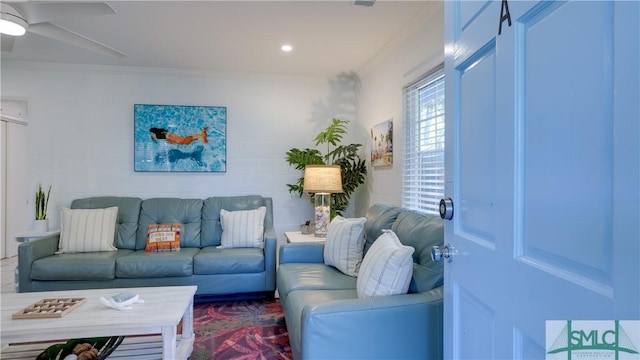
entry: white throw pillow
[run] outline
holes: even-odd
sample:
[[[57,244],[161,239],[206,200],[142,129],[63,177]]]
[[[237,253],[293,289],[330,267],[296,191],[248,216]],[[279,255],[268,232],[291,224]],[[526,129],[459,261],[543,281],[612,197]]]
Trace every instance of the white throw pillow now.
[[[118,207],[112,207],[103,209],[77,209],[61,208],[61,230],[58,253],[77,253],[107,251],[115,251],[118,249],[113,245],[118,211]]]
[[[413,262],[412,255],[415,250],[413,247],[403,245],[398,238],[395,233],[390,230],[383,230],[383,234],[376,240],[369,249],[363,260],[357,280],[357,296],[361,298],[403,294],[407,293],[413,273]]]
[[[221,248],[244,248],[248,247],[257,248],[263,248],[264,244],[264,220],[266,213],[266,207],[262,206],[257,209],[251,210],[229,211],[222,209],[220,211],[220,219],[222,228],[221,243]]]
[[[364,225],[367,218],[344,218],[340,216],[336,216],[330,223],[328,227],[324,249],[324,264],[333,266],[345,274],[351,276],[357,276],[363,258],[364,236]]]

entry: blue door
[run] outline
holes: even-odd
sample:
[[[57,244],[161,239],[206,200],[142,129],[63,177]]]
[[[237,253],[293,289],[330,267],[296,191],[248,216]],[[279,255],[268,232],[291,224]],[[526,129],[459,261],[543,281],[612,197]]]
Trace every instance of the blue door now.
[[[639,62],[640,6],[638,1],[570,1],[566,2],[482,1],[457,2],[445,1],[446,140],[446,196],[453,199],[453,218],[446,223],[446,243],[450,244],[451,260],[445,264],[445,357],[451,359],[545,359],[553,349],[546,345],[546,320],[640,320],[640,84]],[[635,348],[640,348],[640,333],[630,331]]]

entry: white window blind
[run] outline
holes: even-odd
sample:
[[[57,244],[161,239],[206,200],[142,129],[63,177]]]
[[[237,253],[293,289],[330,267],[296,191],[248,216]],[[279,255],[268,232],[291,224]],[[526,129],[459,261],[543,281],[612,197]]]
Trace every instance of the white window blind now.
[[[404,154],[402,199],[403,207],[424,213],[433,214],[438,214],[439,200],[444,197],[444,168],[445,104],[444,97],[445,89],[444,68],[441,66],[415,83],[409,85],[404,88]]]

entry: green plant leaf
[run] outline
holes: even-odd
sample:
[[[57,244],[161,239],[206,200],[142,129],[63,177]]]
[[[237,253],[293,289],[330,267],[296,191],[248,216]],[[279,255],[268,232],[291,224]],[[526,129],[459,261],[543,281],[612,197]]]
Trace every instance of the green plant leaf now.
[[[302,172],[307,165],[339,165],[341,169],[344,193],[332,194],[331,218],[344,213],[348,207],[351,195],[359,186],[365,182],[367,172],[366,163],[359,154],[362,144],[340,144],[347,132],[346,127],[347,121],[334,118],[329,126],[314,138],[315,145],[327,144],[327,151],[324,156],[319,150],[309,148],[302,150],[294,148],[285,153],[289,165]],[[298,193],[302,198],[304,185],[304,178],[300,177],[295,184],[286,184],[290,193]],[[329,145],[334,146],[334,150],[330,150]],[[313,205],[313,195],[309,198]]]
[[[311,164],[324,164],[323,158],[320,152],[316,149],[311,149],[307,148],[303,150],[293,148],[286,153],[286,159],[289,164],[295,166],[296,169],[300,170],[304,170],[305,166]]]
[[[40,183],[36,192],[35,201],[35,220],[43,220],[47,218],[47,213],[48,203],[50,195],[51,189],[51,184],[49,187],[47,194],[45,194]]]
[[[50,346],[37,356],[36,360],[61,360],[72,353],[76,345],[86,343],[91,344],[96,349],[100,351],[104,346],[104,351],[98,355],[98,359],[104,359],[116,349],[121,344],[124,337],[122,336],[115,336],[113,337],[107,337],[85,338],[71,339],[62,344],[56,344]]]
[[[115,336],[110,338],[108,342],[105,344],[104,348],[99,355],[98,360],[103,360],[108,358],[108,356],[112,354],[116,349],[123,341],[125,337],[123,336],[115,337]]]
[[[342,141],[343,135],[347,134],[346,128],[346,124],[348,124],[348,121],[346,121],[334,118],[331,125],[324,131],[321,132],[316,136],[315,141],[316,145],[328,143],[335,146]]]
[[[57,344],[48,347],[41,353],[36,357],[36,360],[55,360],[62,351],[66,344]]]

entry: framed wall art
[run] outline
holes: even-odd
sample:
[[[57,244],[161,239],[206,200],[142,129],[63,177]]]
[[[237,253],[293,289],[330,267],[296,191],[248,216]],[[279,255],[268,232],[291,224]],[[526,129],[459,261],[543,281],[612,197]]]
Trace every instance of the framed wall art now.
[[[384,166],[389,166],[393,164],[393,120],[391,119],[374,126],[371,130],[371,163],[373,167]]]
[[[158,105],[134,104],[134,170],[142,172],[226,172],[226,107],[203,106]]]

